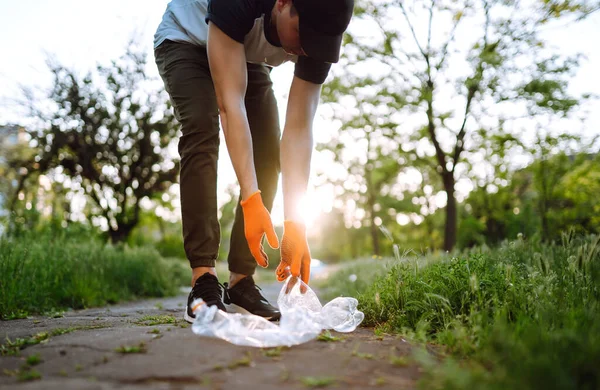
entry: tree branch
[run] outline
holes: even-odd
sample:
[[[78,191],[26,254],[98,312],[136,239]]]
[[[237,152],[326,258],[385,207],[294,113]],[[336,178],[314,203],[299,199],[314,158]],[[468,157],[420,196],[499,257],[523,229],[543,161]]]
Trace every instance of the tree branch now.
[[[409,18],[405,8],[403,4],[402,0],[399,0],[398,3],[401,10],[403,14],[410,29],[411,33],[420,52],[427,61],[428,61],[428,56],[422,48],[420,44],[413,26]]]
[[[449,38],[444,45],[441,52],[442,56],[435,68],[438,72],[441,69],[446,59],[448,52],[448,48],[450,44],[454,41],[456,31],[462,17],[457,17],[459,18],[456,18],[452,28],[450,34]]]
[[[470,111],[472,102],[480,86],[481,80],[483,76],[483,65],[484,59],[481,54],[472,81],[468,87],[467,101],[465,107],[464,116],[460,130],[458,134],[454,150],[452,171],[454,171],[461,154],[464,149],[464,140],[466,133],[466,124]],[[491,22],[489,12],[490,11],[488,2],[484,1],[485,18],[484,37],[483,36],[484,44],[482,50],[482,54],[488,50],[489,50],[488,38],[489,32],[489,27]]]

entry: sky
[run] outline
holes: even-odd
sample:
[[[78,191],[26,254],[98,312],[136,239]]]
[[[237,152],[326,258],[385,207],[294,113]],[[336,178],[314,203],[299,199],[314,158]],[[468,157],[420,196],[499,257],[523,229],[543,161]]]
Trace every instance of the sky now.
[[[77,0],[22,0],[16,1],[0,0],[0,40],[2,51],[0,58],[0,125],[20,121],[19,116],[11,100],[19,94],[19,84],[31,86],[49,86],[50,78],[45,63],[48,54],[52,55],[63,64],[85,72],[91,69],[99,62],[106,64],[121,55],[133,33],[147,46],[150,65],[148,69],[151,76],[158,77],[158,72],[153,64],[152,39],[167,4],[168,0],[107,0],[101,1]],[[597,43],[600,38],[600,11],[581,23],[567,26],[553,26],[544,34],[562,54],[584,53],[586,57],[569,87],[573,93],[591,92],[600,93],[600,78],[597,71],[600,67],[600,50]],[[335,200],[331,188],[316,189],[310,184],[305,211],[308,219],[314,221],[320,212],[330,210]],[[287,64],[275,69],[272,74],[275,93],[279,103],[281,122],[283,126],[287,92],[292,79],[293,65]],[[327,108],[322,106],[317,113],[314,128],[315,143],[325,141],[336,129],[334,125],[325,119]],[[235,181],[235,175],[223,146],[220,159],[219,188],[220,192]],[[597,104],[590,109],[590,116],[587,127],[588,131],[600,134],[600,108]],[[273,221],[279,225],[283,220],[281,194],[280,190],[273,211]],[[316,150],[313,154],[313,172],[326,161]]]

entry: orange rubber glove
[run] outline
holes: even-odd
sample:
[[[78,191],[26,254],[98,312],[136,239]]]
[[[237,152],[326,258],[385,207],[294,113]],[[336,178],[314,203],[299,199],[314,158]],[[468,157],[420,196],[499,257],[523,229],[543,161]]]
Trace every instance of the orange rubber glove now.
[[[306,237],[306,229],[303,223],[288,221],[284,221],[284,232],[280,252],[281,256],[281,260],[276,272],[278,280],[281,281],[285,280],[290,274],[300,278],[304,283],[308,284],[310,277],[310,270],[311,256]],[[289,266],[289,272],[287,269]]]
[[[265,207],[263,203],[260,190],[240,202],[243,211],[244,221],[244,229],[245,235],[250,251],[257,263],[261,266],[266,268],[268,265],[268,258],[263,248],[262,239],[266,233],[268,243],[272,249],[276,249],[279,247],[278,238],[274,229],[269,212]]]

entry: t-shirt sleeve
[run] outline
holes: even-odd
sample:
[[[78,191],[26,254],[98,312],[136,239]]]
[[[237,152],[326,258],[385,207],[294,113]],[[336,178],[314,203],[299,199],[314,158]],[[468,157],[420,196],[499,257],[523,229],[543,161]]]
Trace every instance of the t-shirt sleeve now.
[[[328,75],[331,65],[330,63],[326,63],[312,59],[312,58],[304,56],[299,56],[295,66],[295,70],[294,74],[301,79],[310,82],[317,84],[323,84]]]
[[[207,13],[205,20],[208,25],[209,21],[213,23],[227,35],[231,38],[240,43],[244,44],[244,37],[250,32],[254,25],[257,11],[257,2],[252,0],[209,0],[208,4]]]

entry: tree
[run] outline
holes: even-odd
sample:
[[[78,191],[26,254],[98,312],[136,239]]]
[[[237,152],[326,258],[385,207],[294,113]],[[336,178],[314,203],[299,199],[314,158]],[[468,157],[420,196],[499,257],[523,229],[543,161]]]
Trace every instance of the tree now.
[[[382,144],[381,129],[372,127],[364,123],[361,115],[351,121],[346,122],[343,135],[327,143],[323,143],[318,146],[319,151],[327,150],[333,154],[335,162],[344,166],[347,170],[347,174],[332,180],[328,172],[322,173],[328,181],[334,185],[337,193],[344,202],[345,208],[350,210],[354,215],[350,218],[354,222],[355,228],[368,225],[372,248],[372,254],[381,255],[379,226],[390,221],[390,216],[387,212],[390,201],[388,191],[382,193],[383,187],[389,187],[398,175],[399,166],[394,147],[390,148],[389,145]],[[338,151],[347,148],[353,144],[352,155],[344,155]]]
[[[594,153],[596,141],[582,140],[577,137],[565,135],[555,136],[537,134],[535,142],[526,150],[536,159],[525,168],[509,171],[504,177],[505,182],[496,186],[495,191],[489,191],[482,185],[470,193],[465,205],[468,209],[468,216],[461,221],[461,226],[465,223],[467,229],[475,229],[471,237],[467,237],[465,232],[460,232],[461,246],[468,246],[479,243],[495,244],[504,239],[514,239],[521,233],[528,237],[536,236],[546,242],[559,239],[562,232],[572,229],[584,233],[595,233],[600,231],[600,226],[596,211],[600,209],[600,202],[595,195],[600,187],[600,168],[598,155]],[[484,241],[471,240],[478,233],[484,234]],[[475,223],[481,223],[478,230]]]
[[[378,2],[360,1],[356,4],[354,25],[360,24],[360,29],[351,27],[345,39],[344,55],[333,80],[324,87],[324,96],[332,105],[352,107],[345,112],[338,108],[335,117],[341,121],[343,130],[360,115],[365,125],[383,129],[382,134],[412,156],[408,161],[429,164],[437,173],[447,197],[445,210],[444,249],[451,250],[456,242],[457,218],[455,183],[467,170],[465,159],[477,153],[480,146],[471,134],[482,129],[490,134],[502,126],[515,134],[522,131],[538,116],[565,118],[580,101],[566,93],[568,77],[578,64],[578,58],[565,58],[549,51],[540,35],[540,28],[558,18],[581,9],[576,7],[565,7],[563,12],[549,12],[547,3],[491,0],[429,1],[409,1],[383,0]]]
[[[559,17],[565,13],[572,14],[578,20],[582,20],[600,9],[600,1],[596,0],[541,0],[542,5],[547,12],[549,17]]]
[[[494,244],[506,238],[514,212],[518,209],[516,202],[519,198],[513,185],[511,174],[515,169],[510,163],[516,154],[523,154],[524,147],[520,141],[514,136],[505,132],[500,122],[500,127],[490,134],[484,129],[472,132],[472,139],[479,148],[477,156],[472,156],[470,160],[466,161],[468,175],[473,185],[474,189],[469,195],[467,202],[469,214],[466,218],[470,220],[463,225],[471,230],[482,225],[481,236],[473,240],[469,238],[467,232],[459,232],[463,242],[462,246],[469,246],[476,243],[483,243]],[[471,219],[472,218],[478,219],[478,223]],[[472,231],[476,237],[478,232]]]
[[[27,93],[29,111],[38,127],[28,129],[34,143],[42,152],[27,165],[28,172],[52,170],[58,174],[65,175],[93,201],[89,217],[102,217],[106,220],[110,237],[113,242],[124,241],[140,219],[140,201],[145,198],[151,199],[159,196],[175,182],[178,172],[177,164],[169,158],[167,148],[175,138],[178,127],[171,111],[165,94],[156,92],[145,72],[146,55],[138,52],[131,43],[125,54],[109,66],[98,65],[96,73],[89,72],[83,79],[73,70],[49,60],[48,65],[53,77],[53,86],[46,101],[34,98],[32,93]]]
[[[548,242],[554,235],[551,228],[555,225],[550,220],[553,211],[562,207],[562,197],[559,190],[559,184],[561,180],[569,170],[572,164],[567,153],[563,152],[557,153],[558,150],[563,150],[569,141],[576,141],[579,139],[568,135],[554,136],[548,134],[544,135],[538,130],[535,142],[530,150],[535,159],[530,168],[533,173],[533,188],[536,193],[536,205],[541,224],[541,239]]]
[[[565,201],[565,205],[559,228],[565,229],[570,228],[590,234],[596,234],[600,233],[600,199],[598,195],[600,192],[600,155],[593,156],[587,155],[579,155],[580,162],[562,178],[560,185]]]

